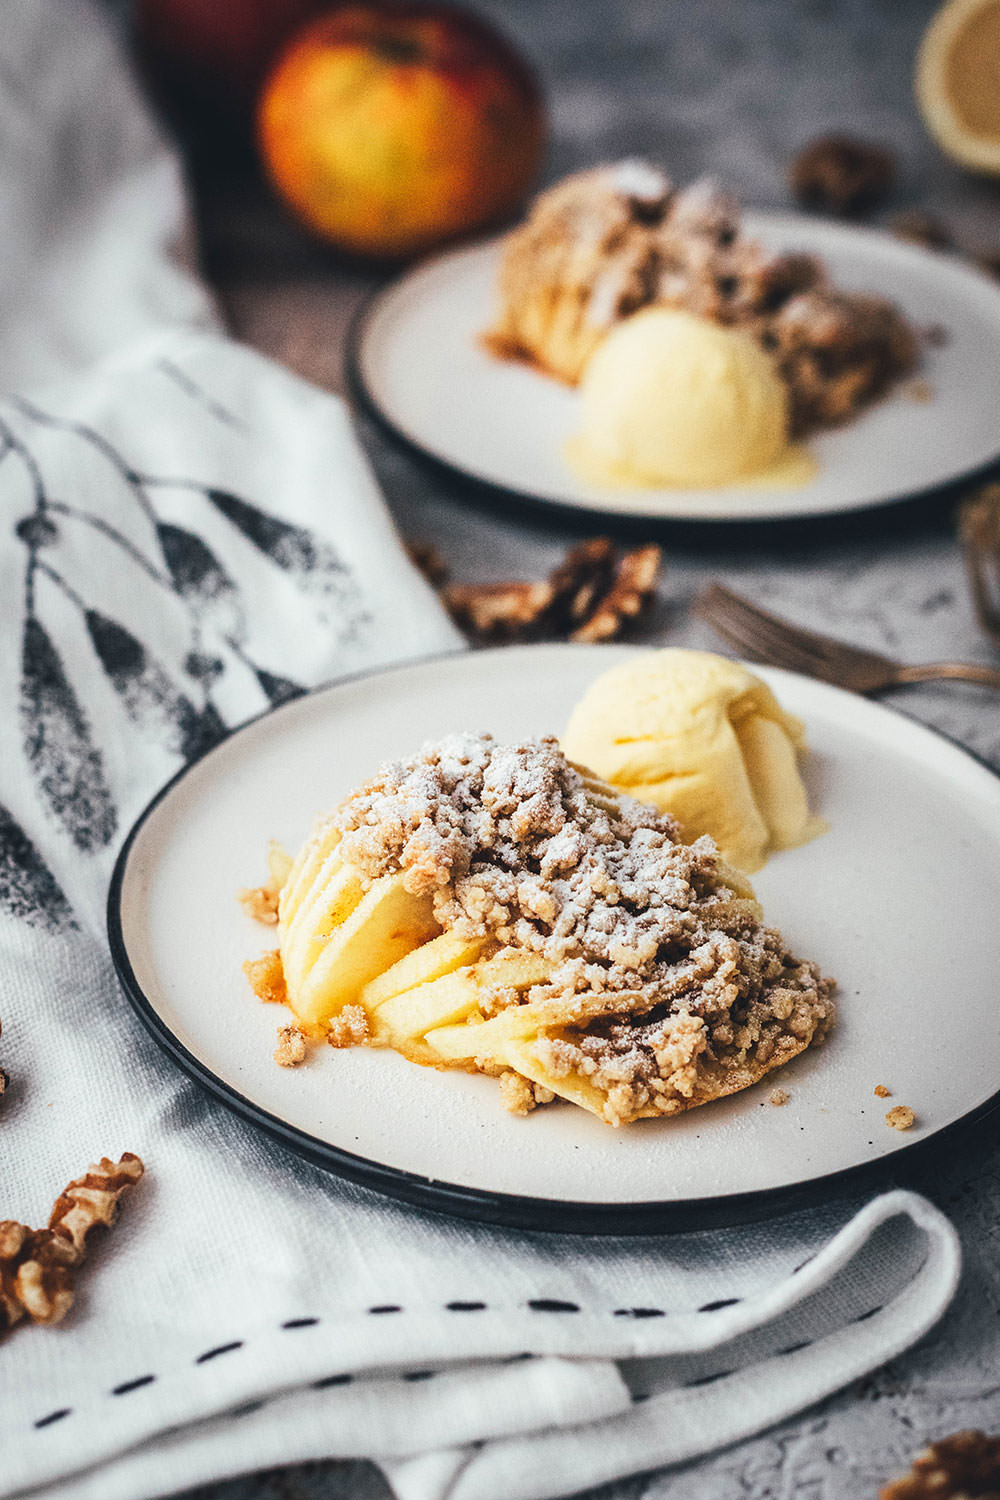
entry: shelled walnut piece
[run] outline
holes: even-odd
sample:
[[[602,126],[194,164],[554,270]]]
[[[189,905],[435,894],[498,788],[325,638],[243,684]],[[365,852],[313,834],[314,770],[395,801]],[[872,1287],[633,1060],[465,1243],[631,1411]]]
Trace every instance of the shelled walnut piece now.
[[[894,165],[892,153],[882,146],[846,135],[829,135],[812,140],[794,156],[789,167],[789,184],[794,195],[804,206],[839,215],[853,215],[875,207],[884,200],[892,184]]]
[[[506,641],[566,638],[575,642],[594,642],[612,639],[641,612],[653,594],[661,563],[661,548],[651,543],[618,556],[613,542],[604,536],[577,543],[544,580],[473,584],[446,584],[447,571],[433,549],[418,545],[411,547],[411,557],[435,586],[455,622],[475,640]]]
[[[914,1462],[909,1474],[885,1485],[880,1492],[879,1500],[1000,1500],[1000,1436],[989,1436],[978,1430],[965,1430],[931,1444]]]
[[[88,1235],[97,1226],[111,1227],[118,1217],[122,1194],[141,1179],[145,1168],[139,1156],[126,1151],[117,1163],[103,1157],[82,1176],[69,1183],[52,1208],[47,1229],[33,1230],[13,1220],[0,1221],[0,1332],[10,1328],[27,1316],[36,1322],[53,1324],[62,1320],[73,1305],[75,1274],[85,1259]]]

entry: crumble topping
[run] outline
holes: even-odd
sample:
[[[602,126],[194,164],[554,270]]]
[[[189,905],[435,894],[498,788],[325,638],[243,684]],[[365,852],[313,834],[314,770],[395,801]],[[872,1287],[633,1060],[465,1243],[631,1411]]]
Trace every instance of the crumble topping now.
[[[710,178],[679,190],[653,165],[630,160],[573,174],[537,197],[526,221],[508,238],[500,272],[500,315],[485,342],[500,357],[526,359],[572,385],[578,382],[590,356],[611,326],[648,305],[678,307],[719,322],[743,326],[774,358],[789,389],[792,435],[844,422],[918,363],[918,342],[902,314],[885,299],[837,291],[816,256],[772,252],[741,231],[739,204]]]
[[[883,1098],[891,1097],[891,1090],[883,1084],[877,1084],[874,1089],[874,1094],[876,1097]]]
[[[916,1119],[915,1113],[910,1107],[903,1105],[898,1105],[888,1111],[885,1117],[887,1123],[890,1127],[902,1131],[912,1128]]]
[[[538,1105],[552,1102],[555,1096],[552,1090],[530,1081],[512,1070],[504,1070],[499,1075],[499,1090],[502,1104],[511,1113],[521,1116],[526,1116]]]
[[[788,1092],[784,1089],[779,1087],[774,1089],[769,1096],[769,1103],[775,1107],[783,1107],[788,1103],[790,1096]]]
[[[551,1029],[533,1045],[538,1058],[556,1076],[579,1073],[607,1096],[605,1117],[618,1124],[644,1113],[669,1113],[750,1082],[822,1036],[833,1015],[832,982],[788,952],[779,934],[761,923],[759,908],[745,879],[722,863],[709,837],[684,845],[674,819],[608,787],[566,761],[554,737],[501,746],[489,735],[455,734],[408,760],[388,763],[333,815],[342,835],[341,853],[370,881],[402,870],[410,893],[430,893],[441,927],[493,946],[541,954],[549,965],[549,979],[524,991],[496,989],[482,999],[486,1015],[530,1000]],[[518,1112],[529,1104],[521,1086],[507,1083],[503,1095]]]

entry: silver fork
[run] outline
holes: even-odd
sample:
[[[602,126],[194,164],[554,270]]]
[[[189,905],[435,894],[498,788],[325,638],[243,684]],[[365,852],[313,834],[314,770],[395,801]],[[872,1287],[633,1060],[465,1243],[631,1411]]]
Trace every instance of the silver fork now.
[[[975,664],[948,661],[907,666],[879,653],[869,651],[796,626],[761,608],[717,582],[704,589],[694,602],[693,611],[747,658],[760,663],[784,667],[859,693],[872,693],[898,686],[941,679],[961,680],[1000,690],[1000,671]]]

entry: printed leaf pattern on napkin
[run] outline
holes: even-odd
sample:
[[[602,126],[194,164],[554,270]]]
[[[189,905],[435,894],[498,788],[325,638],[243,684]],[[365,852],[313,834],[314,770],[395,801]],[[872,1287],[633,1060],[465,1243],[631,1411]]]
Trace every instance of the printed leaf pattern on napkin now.
[[[122,700],[130,720],[150,738],[159,739],[186,760],[195,758],[224,737],[226,727],[217,711],[211,705],[199,710],[187,695],[179,689],[163,667],[140,641],[123,626],[93,609],[86,610],[87,629],[96,653],[107,676]]]
[[[29,614],[24,623],[20,710],[25,752],[44,800],[80,851],[88,854],[107,845],[118,828],[117,811],[105,776],[102,755],[93,742],[91,730],[57,652],[41,622]]]
[[[284,571],[294,576],[302,588],[342,603],[349,597],[353,586],[352,576],[334,550],[308,530],[273,516],[227,492],[209,488],[207,498],[255,546]]]
[[[0,908],[12,916],[50,932],[68,931],[76,926],[69,904],[61,888],[37,849],[5,806],[0,803]]]
[[[240,549],[224,550],[216,515],[288,579],[339,644],[355,639],[368,618],[355,575],[329,543],[305,527],[277,518],[242,496],[189,477],[145,473],[97,428],[47,412],[33,402],[13,397],[0,412],[0,470],[12,465],[7,492],[0,473],[0,499],[28,491],[12,525],[25,562],[19,710],[24,758],[40,798],[58,834],[74,852],[91,857],[110,846],[120,830],[119,800],[108,767],[119,762],[102,748],[103,712],[87,697],[102,672],[138,736],[184,761],[197,757],[223,737],[236,720],[299,696],[304,686],[266,660],[267,637],[249,654],[251,609],[266,609],[259,586],[240,583]],[[59,881],[13,814],[0,806],[0,907],[25,920],[57,931],[75,922]],[[128,623],[117,617],[107,579],[109,549],[131,598],[148,601],[155,644],[136,628],[134,608]],[[251,439],[250,429],[200,388],[184,389],[237,443]],[[159,634],[165,616],[173,621],[166,654]],[[78,467],[89,475],[79,495],[70,479]],[[219,687],[226,674],[237,674],[227,694]],[[191,495],[178,520],[177,495]],[[258,704],[245,697],[255,681]],[[58,869],[57,846],[46,849]],[[212,540],[200,533],[199,513]],[[83,669],[81,641],[89,648]]]

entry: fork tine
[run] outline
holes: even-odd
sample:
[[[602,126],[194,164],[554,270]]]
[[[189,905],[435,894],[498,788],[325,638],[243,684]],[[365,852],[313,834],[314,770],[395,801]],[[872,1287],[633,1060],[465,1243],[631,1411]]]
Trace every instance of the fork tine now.
[[[696,599],[692,610],[736,646],[759,660],[770,661],[796,669],[814,672],[825,665],[827,653],[822,649],[822,641],[803,633],[715,583]]]
[[[748,660],[765,665],[772,665],[814,676],[822,676],[827,674],[827,664],[807,648],[790,638],[780,638],[768,639],[761,636],[751,639],[734,629],[713,620],[713,628]]]
[[[712,584],[695,600],[693,611],[753,660],[783,667],[835,682],[842,681],[848,654],[857,662],[861,654],[857,649],[794,625],[777,617],[719,584]]]
[[[774,665],[815,675],[817,663],[812,655],[797,649],[788,640],[771,642],[766,642],[755,636],[751,637],[742,629],[718,618],[702,615],[719,635],[742,656],[753,662],[765,665]]]

